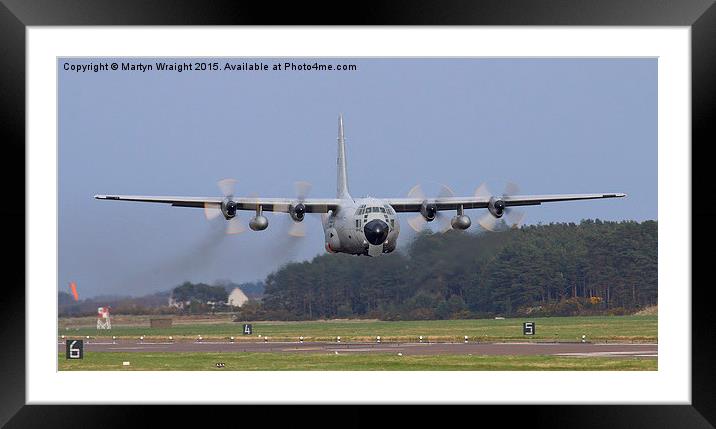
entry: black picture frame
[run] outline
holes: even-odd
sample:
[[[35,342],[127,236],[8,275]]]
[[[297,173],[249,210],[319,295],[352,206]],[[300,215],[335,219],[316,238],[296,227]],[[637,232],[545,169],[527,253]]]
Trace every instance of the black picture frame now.
[[[716,80],[716,8],[711,0],[668,2],[656,0],[540,0],[489,0],[474,2],[455,0],[396,0],[379,3],[311,2],[288,2],[194,1],[83,0],[41,1],[2,0],[0,7],[0,100],[5,161],[2,171],[5,197],[1,212],[6,252],[3,263],[6,279],[0,298],[0,336],[3,346],[0,350],[0,424],[10,427],[73,427],[99,424],[104,427],[131,427],[151,422],[149,414],[160,417],[164,426],[186,422],[187,413],[212,417],[206,424],[229,424],[242,416],[234,407],[213,407],[209,410],[190,408],[133,406],[55,406],[25,405],[25,293],[19,285],[25,282],[25,187],[20,185],[25,174],[25,150],[25,31],[27,26],[146,25],[545,25],[574,26],[686,26],[692,29],[692,196],[705,195],[715,187],[706,175],[696,176],[697,164],[711,162],[704,149],[715,143],[710,127],[716,110],[714,87]],[[396,408],[336,407],[319,411],[296,407],[284,413],[270,413],[266,419],[271,425],[295,423],[302,418],[325,420],[327,411],[344,424],[362,426],[375,422],[411,424],[415,422],[444,424],[457,419],[465,419],[473,424],[487,424],[494,419],[513,425],[561,427],[712,427],[716,421],[716,377],[712,330],[715,318],[710,284],[692,283],[692,405],[640,406],[621,405],[597,406],[485,406],[435,411]],[[704,225],[716,215],[707,203],[688,205],[694,200],[686,194],[682,203],[685,215],[691,214],[692,225]],[[692,270],[695,275],[696,262],[710,257],[713,252],[705,248],[697,252],[698,244],[711,242],[714,226],[707,226],[692,236]],[[249,413],[254,416],[265,416],[269,411],[259,407]],[[689,285],[661,285],[671,287],[685,287]]]

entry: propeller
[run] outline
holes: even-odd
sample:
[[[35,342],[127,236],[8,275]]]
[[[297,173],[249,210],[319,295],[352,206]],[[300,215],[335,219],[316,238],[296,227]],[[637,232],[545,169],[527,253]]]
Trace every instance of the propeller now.
[[[220,205],[216,204],[206,203],[204,203],[204,214],[206,219],[210,221],[215,219],[221,215]]]
[[[222,194],[230,204],[235,191],[237,180],[229,178],[216,182]],[[247,230],[245,227],[238,216],[235,216],[227,220],[226,234],[239,234]],[[212,220],[217,218],[222,215],[221,204],[211,203],[204,203],[204,213],[207,220]]]
[[[235,192],[235,188],[237,183],[236,179],[229,178],[225,178],[217,182],[217,184],[222,193],[222,195],[228,198],[233,196]]]
[[[305,237],[306,233],[306,226],[304,222],[297,222],[291,221],[292,225],[290,226],[288,231],[288,235],[295,238],[301,238]]]
[[[522,211],[509,207],[504,207],[503,212],[503,216],[500,218],[495,217],[489,210],[478,219],[478,223],[484,229],[489,231],[498,232],[518,228],[523,222],[526,214]],[[497,201],[501,201],[500,197],[495,197],[489,190],[486,184],[482,183],[476,190],[474,195],[478,198],[493,199]],[[519,186],[512,182],[508,182],[503,191],[502,198],[504,198],[515,195],[519,193]]]
[[[295,194],[298,200],[302,202],[307,198],[309,193],[312,188],[312,184],[308,182],[304,181],[298,181],[294,183]]]
[[[453,197],[455,193],[446,185],[438,183],[439,189],[435,198],[428,198],[421,184],[415,185],[408,193],[407,197],[421,200],[428,205],[433,202],[439,199]],[[417,232],[421,231],[429,221],[424,217],[422,213],[419,213],[407,219],[407,222],[412,229]],[[441,232],[445,232],[451,229],[450,217],[436,210],[434,214],[435,218],[433,219],[439,221],[439,229]]]
[[[303,221],[299,222],[292,220],[290,213],[286,216],[281,216],[285,219],[282,221],[284,233],[293,238],[301,238],[306,236],[307,227],[304,219]],[[298,181],[294,183],[294,189],[297,203],[296,205],[302,204],[308,196],[312,187],[311,183],[304,181]]]
[[[228,220],[227,223],[226,233],[232,235],[239,234],[245,232],[246,230],[245,226],[243,225],[241,221],[237,216]]]
[[[294,183],[295,194],[299,204],[302,204],[307,198],[309,193],[312,188],[312,184],[308,182],[304,181],[298,181]],[[295,238],[300,238],[305,237],[306,233],[306,225],[304,221],[298,222],[292,221],[290,226],[288,230],[288,235]]]

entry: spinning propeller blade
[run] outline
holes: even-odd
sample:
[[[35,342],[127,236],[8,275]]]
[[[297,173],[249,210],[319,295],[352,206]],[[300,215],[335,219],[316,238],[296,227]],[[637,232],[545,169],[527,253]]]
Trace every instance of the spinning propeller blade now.
[[[419,199],[425,202],[430,203],[443,198],[453,197],[454,193],[451,188],[446,185],[438,183],[432,183],[439,186],[439,190],[436,197],[432,198],[427,197],[422,185],[420,184],[415,185],[408,193],[408,198],[412,198]],[[407,219],[407,222],[414,231],[419,232],[423,229],[428,222],[420,213],[419,213]],[[439,225],[436,229],[441,232],[445,232],[451,229],[450,217],[438,211],[435,213],[435,220],[439,221]]]
[[[302,238],[306,236],[307,227],[305,221],[306,219],[300,222],[296,222],[291,218],[290,214],[286,214],[286,216],[281,216],[284,218],[283,222],[283,233],[293,238]],[[294,187],[297,203],[302,203],[308,196],[312,188],[312,184],[306,181],[298,181],[294,183]]]
[[[499,232],[511,229],[516,229],[520,227],[523,222],[526,215],[524,212],[510,207],[506,207],[502,217],[502,221],[494,216],[489,211],[481,216],[478,220],[478,223],[483,229],[494,232]],[[475,190],[475,196],[479,198],[492,198],[499,199],[501,198],[493,195],[485,183],[483,183]],[[518,194],[519,192],[519,186],[512,182],[507,182],[502,195],[503,198]]]
[[[229,200],[234,196],[237,180],[231,178],[227,178],[218,181],[217,184],[223,196]],[[232,235],[239,234],[247,230],[246,228],[242,223],[237,213],[237,215],[227,220],[226,231],[225,229],[226,234]],[[221,205],[210,203],[204,203],[204,214],[207,220],[213,220],[223,215]]]
[[[296,238],[300,238],[305,237],[306,233],[306,224],[303,222],[293,222],[292,220],[292,224],[289,229],[288,234],[290,236]]]
[[[230,197],[234,195],[235,188],[237,181],[237,179],[227,178],[219,181],[217,183],[221,191],[223,196]]]
[[[237,216],[228,220],[227,223],[226,233],[232,235],[239,234],[245,232],[246,230],[245,226],[241,222],[241,221]]]
[[[207,220],[211,220],[215,219],[221,215],[221,210],[219,205],[210,203],[204,203],[204,214]]]
[[[299,201],[303,201],[307,198],[309,193],[312,188],[312,184],[308,182],[304,181],[298,181],[294,183],[295,193]]]

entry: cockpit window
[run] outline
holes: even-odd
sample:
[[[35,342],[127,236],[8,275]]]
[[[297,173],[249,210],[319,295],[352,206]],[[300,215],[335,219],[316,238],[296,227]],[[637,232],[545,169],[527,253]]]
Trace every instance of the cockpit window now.
[[[386,205],[384,206],[387,213],[393,215],[391,214],[395,214],[394,213],[391,207],[389,206],[391,205]]]
[[[386,208],[381,207],[379,208],[380,212],[384,213],[386,212],[385,209]]]

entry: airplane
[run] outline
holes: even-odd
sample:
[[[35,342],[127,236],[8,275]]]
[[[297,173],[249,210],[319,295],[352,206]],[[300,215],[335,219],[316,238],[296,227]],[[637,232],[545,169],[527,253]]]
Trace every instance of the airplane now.
[[[509,227],[514,228],[520,224],[524,216],[521,212],[515,211],[513,207],[538,205],[548,202],[568,201],[626,197],[624,193],[567,194],[535,195],[516,195],[516,186],[509,183],[502,195],[492,195],[484,184],[479,187],[473,196],[456,197],[449,188],[443,185],[437,197],[427,197],[419,184],[411,189],[406,198],[352,198],[348,190],[346,152],[342,113],[338,121],[337,190],[336,198],[306,198],[308,183],[298,181],[296,198],[271,198],[235,197],[233,190],[235,179],[225,179],[219,182],[224,197],[141,196],[137,195],[94,195],[95,199],[106,200],[163,203],[178,207],[204,208],[207,218],[222,216],[228,221],[227,233],[234,234],[246,231],[237,216],[237,211],[251,211],[256,214],[250,219],[249,226],[252,231],[265,231],[269,223],[263,212],[274,212],[287,213],[293,222],[289,235],[301,236],[305,234],[303,221],[307,214],[321,213],[326,252],[358,255],[377,256],[395,251],[400,228],[396,213],[417,213],[407,221],[414,230],[419,231],[428,223],[439,217],[443,211],[456,211],[444,229],[467,230],[473,223],[464,210],[475,209],[488,209],[478,222],[483,229],[491,231],[500,230],[499,224],[505,225],[503,217],[511,219]]]

